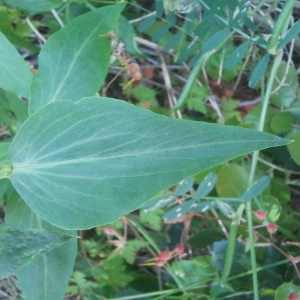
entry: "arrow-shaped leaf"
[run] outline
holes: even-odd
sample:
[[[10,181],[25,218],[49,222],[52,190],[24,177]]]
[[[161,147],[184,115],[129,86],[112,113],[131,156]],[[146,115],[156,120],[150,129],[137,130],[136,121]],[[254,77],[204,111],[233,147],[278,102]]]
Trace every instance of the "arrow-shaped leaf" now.
[[[23,124],[11,144],[8,160],[13,169],[9,177],[18,192],[31,208],[35,212],[51,224],[67,229],[87,228],[112,222],[129,212],[153,197],[159,192],[210,167],[255,150],[286,144],[290,141],[264,133],[248,129],[191,121],[171,119],[134,106],[123,101],[104,98],[93,97],[82,99],[76,103],[67,101],[57,101],[46,106],[34,114]]]
[[[56,33],[51,36],[43,47],[39,56],[39,66],[38,73],[34,76],[30,92],[29,113],[31,114],[48,103],[60,100],[69,100],[76,101],[85,96],[91,96],[96,94],[101,86],[107,73],[111,51],[111,41],[107,36],[108,33],[114,30],[121,12],[125,5],[124,3],[103,7],[76,18]]]

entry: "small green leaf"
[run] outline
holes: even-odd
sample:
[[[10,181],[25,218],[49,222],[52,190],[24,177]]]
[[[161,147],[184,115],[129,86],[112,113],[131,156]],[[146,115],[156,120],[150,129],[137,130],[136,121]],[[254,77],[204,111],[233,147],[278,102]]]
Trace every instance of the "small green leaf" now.
[[[160,209],[154,209],[156,210],[144,211],[146,210],[141,210],[140,213],[140,221],[144,224],[145,224],[149,227],[157,231],[160,231],[162,228],[163,223],[162,222],[162,217],[164,213],[164,210]]]
[[[196,192],[194,196],[195,199],[199,200],[209,194],[216,184],[217,176],[215,173],[209,173],[203,180],[198,187]]]
[[[83,99],[75,103],[70,101],[57,101],[42,108],[23,123],[10,146],[8,161],[14,167],[8,178],[31,209],[48,222],[61,228],[70,229],[88,228],[103,224],[111,223],[155,196],[160,192],[186,178],[194,175],[208,168],[251,151],[289,143],[289,141],[258,131],[229,126],[167,118],[139,108],[119,100],[95,97]]]
[[[270,183],[270,177],[268,176],[263,176],[255,182],[254,182],[252,186],[247,189],[242,195],[240,198],[241,199],[245,201],[251,200],[252,199],[260,195]]]
[[[225,64],[224,63],[224,68],[229,71],[234,69],[243,59],[247,53],[249,49],[251,42],[248,40],[240,45],[236,48],[235,49],[229,57]]]
[[[127,241],[122,252],[122,255],[125,260],[128,264],[134,264],[136,253],[139,250],[146,247],[148,244],[147,242],[139,240],[129,240],[131,241]]]
[[[163,25],[157,28],[153,34],[152,33],[152,38],[154,42],[157,42],[169,32],[170,26],[169,24],[164,24],[166,25]]]
[[[286,133],[292,130],[293,126],[294,117],[291,113],[287,112],[283,112],[276,115],[272,118],[271,124],[271,128],[274,133],[279,134]]]
[[[278,44],[277,48],[281,48],[283,47],[290,42],[295,38],[297,37],[300,32],[300,21],[297,21],[288,31],[284,37],[282,38]]]
[[[278,220],[280,216],[282,211],[282,207],[278,199],[272,196],[263,196],[262,198],[262,202],[264,209],[267,213],[267,218],[269,222],[273,222],[274,223]]]
[[[261,80],[265,73],[267,69],[269,62],[270,58],[270,54],[268,53],[262,57],[255,67],[251,75],[249,83],[249,87],[251,88],[255,88],[259,81]]]
[[[135,41],[135,33],[134,29],[132,25],[126,18],[121,15],[118,22],[117,27],[116,35],[124,42],[126,51],[127,51],[132,54],[142,54],[140,50],[138,48]]]
[[[222,213],[228,218],[230,219],[234,218],[235,214],[236,216],[236,211],[233,209],[231,205],[223,201],[217,200],[216,203],[217,201],[217,206]]]
[[[201,51],[204,53],[208,52],[216,48],[225,41],[225,40],[229,35],[230,34],[230,30],[228,27],[217,32],[212,36],[209,39],[202,47]]]
[[[165,214],[164,213],[163,219],[166,221],[171,221],[181,217],[185,215],[189,212],[195,201],[196,200],[191,199],[184,202],[185,203],[176,206],[171,209]]]
[[[155,22],[156,20],[156,16],[154,15],[147,18],[142,21],[141,22],[138,26],[138,28],[137,26],[138,31],[143,32],[150,28]]]
[[[175,188],[174,193],[175,196],[182,196],[187,193],[192,189],[194,182],[194,178],[192,177],[185,179],[180,182]]]
[[[142,205],[141,209],[145,211],[157,209],[162,208],[168,205],[174,201],[175,201],[175,196],[173,195],[168,195],[164,196],[161,196],[148,201],[144,204]]]
[[[290,153],[295,162],[299,165],[300,165],[300,150],[299,152],[300,146],[300,131],[298,131],[290,137],[290,138],[295,141],[289,145],[288,146],[289,153]]]
[[[172,36],[165,45],[164,47],[164,51],[166,51],[166,52],[170,50],[175,48],[179,44],[182,39],[184,35],[183,32],[179,31],[179,32],[173,35]]]
[[[205,212],[213,208],[217,207],[217,202],[215,201],[200,201],[196,202],[192,205],[191,210],[195,212]]]
[[[78,17],[71,21],[63,28],[51,36],[43,47],[39,56],[39,69],[32,82],[29,106],[29,113],[31,114],[48,103],[60,100],[68,100],[77,101],[83,97],[95,95],[99,90],[105,78],[108,68],[111,50],[111,40],[106,36],[109,32],[113,31],[117,23],[120,13],[124,7],[125,3],[108,6],[103,7]]]
[[[0,87],[4,89],[12,92],[23,97],[28,98],[30,85],[32,80],[32,74],[29,68],[23,59],[12,44],[8,41],[6,37],[0,32]]]

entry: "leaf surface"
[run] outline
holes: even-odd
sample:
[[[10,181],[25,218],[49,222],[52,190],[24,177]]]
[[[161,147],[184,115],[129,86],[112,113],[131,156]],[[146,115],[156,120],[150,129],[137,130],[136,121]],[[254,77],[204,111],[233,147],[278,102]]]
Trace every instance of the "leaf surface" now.
[[[48,251],[57,247],[67,241],[71,236],[59,233],[42,230],[26,229],[9,226],[9,227],[0,226],[0,263],[1,267],[0,274],[1,279],[9,276],[22,268]]]
[[[48,11],[57,7],[63,4],[65,2],[62,0],[4,0],[4,3],[10,6],[19,8],[20,9],[34,14],[35,13],[41,12]]]
[[[50,37],[42,49],[39,58],[39,69],[37,73],[34,77],[31,89],[29,107],[29,113],[31,114],[48,103],[60,100],[69,100],[76,101],[85,96],[91,96],[96,94],[99,90],[107,74],[111,50],[111,40],[106,36],[109,32],[113,31],[121,11],[124,7],[124,3],[98,9],[76,18],[59,31]]]
[[[5,221],[7,225],[12,225],[24,228],[37,228],[41,230],[46,230],[55,231],[63,235],[72,235],[75,237],[72,237],[61,245],[47,252],[40,257],[25,266],[19,270],[15,272],[21,289],[26,299],[37,300],[52,300],[63,299],[67,285],[72,273],[77,251],[77,240],[75,231],[68,231],[57,228],[44,221],[31,210],[16,192],[13,192],[8,202],[5,217]]]
[[[22,126],[12,142],[9,152],[8,162],[14,166],[9,178],[20,195],[35,212],[48,222],[62,228],[71,229],[88,228],[112,222],[136,208],[163,190],[210,167],[255,150],[286,144],[290,141],[253,130],[192,121],[178,120],[171,119],[134,106],[123,101],[105,98],[89,97],[77,102],[61,101],[49,104],[30,117]]]
[[[32,74],[29,68],[21,56],[14,47],[0,31],[0,34],[0,87],[6,90],[13,92],[18,95],[28,98],[30,85],[32,80]]]

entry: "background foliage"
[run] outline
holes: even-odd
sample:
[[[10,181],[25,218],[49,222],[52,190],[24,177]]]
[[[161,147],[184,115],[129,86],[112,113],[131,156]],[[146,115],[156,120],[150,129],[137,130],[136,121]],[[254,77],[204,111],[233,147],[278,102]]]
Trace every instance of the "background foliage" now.
[[[0,104],[2,176],[0,187],[3,226],[1,230],[1,294],[8,299],[71,299],[239,299],[298,299],[300,274],[297,266],[299,249],[300,104],[298,90],[300,23],[298,1],[154,1],[130,1],[126,3],[81,0],[29,1],[1,0],[0,5],[0,63]],[[246,129],[255,129],[293,140],[289,145],[246,154],[251,151],[288,143],[284,140]],[[111,200],[95,205],[88,199],[92,196]],[[142,109],[114,100],[108,101],[105,97],[122,99]],[[209,124],[167,119],[163,116],[204,122]],[[130,174],[126,174],[128,165],[137,167]],[[234,126],[225,129],[209,122]],[[100,177],[102,185],[101,195],[97,188]],[[100,143],[102,153],[96,153]],[[118,197],[124,202],[112,202]],[[113,211],[109,203],[115,203]]]

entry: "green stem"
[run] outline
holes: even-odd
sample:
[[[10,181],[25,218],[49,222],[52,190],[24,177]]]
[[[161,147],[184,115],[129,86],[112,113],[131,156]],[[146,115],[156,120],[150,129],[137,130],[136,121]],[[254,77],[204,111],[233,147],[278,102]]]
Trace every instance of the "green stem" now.
[[[139,295],[133,295],[121,297],[115,298],[110,299],[113,300],[124,300],[139,299],[143,299],[155,296],[157,296],[161,295],[166,296],[166,294],[173,294],[181,291],[178,289],[170,289],[172,290],[168,290],[155,292],[144,293]]]
[[[187,97],[191,90],[196,79],[201,68],[204,66],[206,59],[213,53],[209,52],[201,55],[198,60],[191,73],[190,74],[188,79],[179,98],[177,103],[173,106],[172,110],[175,110],[179,108],[183,105],[187,98]]]
[[[294,7],[297,1],[298,0],[288,0],[286,3],[279,16],[272,31],[271,37],[270,37],[268,41],[267,48],[268,52],[273,55],[276,55],[278,51],[277,48],[280,36],[281,36],[287,21],[289,21],[291,15]]]
[[[254,244],[254,239],[252,217],[251,200],[246,203],[247,218],[248,228],[248,234],[251,258],[252,269],[253,271],[252,275],[253,283],[254,299],[259,300],[259,294],[256,260],[256,256]],[[280,52],[275,58],[271,71],[266,90],[263,100],[263,104],[259,122],[258,127],[258,131],[263,131],[264,126],[268,107],[273,85],[278,67],[279,67],[282,57],[282,52]],[[253,183],[258,160],[259,151],[255,151],[253,155],[250,172],[249,181],[249,185],[250,187]]]

